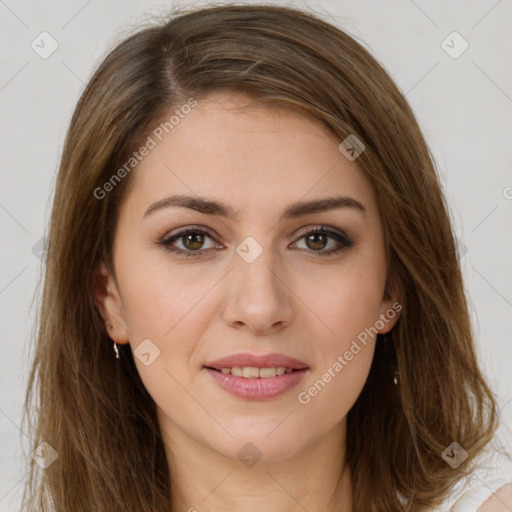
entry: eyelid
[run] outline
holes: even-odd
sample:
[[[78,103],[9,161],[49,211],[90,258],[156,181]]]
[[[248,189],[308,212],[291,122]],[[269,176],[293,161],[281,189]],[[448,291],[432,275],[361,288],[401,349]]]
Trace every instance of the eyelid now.
[[[178,239],[183,236],[190,232],[202,232],[206,234],[211,237],[213,241],[217,243],[217,235],[209,228],[205,226],[199,225],[188,225],[186,226],[172,231],[165,235],[161,239],[160,243],[164,245],[171,245],[170,240],[174,239]],[[204,249],[195,252],[205,251]]]
[[[313,224],[308,226],[307,226],[300,230],[298,236],[297,234],[297,239],[301,238],[306,235],[312,232],[316,231],[320,231],[335,234],[346,239],[347,243],[352,241],[345,231],[340,229],[323,224]]]
[[[190,231],[203,231],[207,233],[214,238],[217,236],[211,229],[206,226],[202,225],[186,225],[170,232],[166,235],[165,235],[164,239],[168,239],[176,236],[182,234],[186,233]]]
[[[347,242],[351,241],[350,237],[343,230],[322,224],[313,224],[302,228],[296,236],[297,240],[314,230],[321,231],[319,230],[335,233],[346,239]],[[163,240],[167,240],[182,234],[186,234],[187,232],[196,230],[205,232],[215,239],[217,238],[217,234],[212,230],[206,226],[202,225],[188,225],[181,228],[179,228],[166,234],[163,238]]]

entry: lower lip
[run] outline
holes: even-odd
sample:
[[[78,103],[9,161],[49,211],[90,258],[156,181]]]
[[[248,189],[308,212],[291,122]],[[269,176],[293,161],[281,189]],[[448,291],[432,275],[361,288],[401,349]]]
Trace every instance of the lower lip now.
[[[230,374],[225,374],[219,371],[208,368],[204,368],[214,379],[217,384],[223,389],[232,395],[246,399],[255,400],[262,400],[271,399],[281,395],[288,391],[298,384],[307,373],[308,369],[298,370],[290,373],[268,378],[253,378],[237,377]]]

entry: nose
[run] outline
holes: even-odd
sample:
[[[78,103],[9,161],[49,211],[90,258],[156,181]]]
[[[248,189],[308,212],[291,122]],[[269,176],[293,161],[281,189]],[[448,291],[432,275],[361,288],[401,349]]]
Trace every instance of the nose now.
[[[271,250],[265,249],[255,260],[250,263],[237,255],[234,260],[234,268],[230,271],[225,284],[226,295],[223,307],[223,314],[224,320],[229,326],[241,330],[247,330],[256,335],[263,335],[273,333],[284,328],[292,323],[295,314],[293,285],[283,268],[274,258]]]

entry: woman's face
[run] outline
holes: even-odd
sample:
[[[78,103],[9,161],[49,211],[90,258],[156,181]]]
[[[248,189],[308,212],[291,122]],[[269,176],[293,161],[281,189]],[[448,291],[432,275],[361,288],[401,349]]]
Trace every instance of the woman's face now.
[[[375,332],[389,332],[399,316],[392,306],[396,298],[385,294],[386,266],[383,234],[374,191],[355,161],[349,160],[338,148],[341,141],[320,122],[289,111],[233,110],[251,99],[245,96],[216,93],[198,101],[161,141],[152,133],[155,144],[132,173],[133,184],[121,207],[113,249],[117,283],[101,266],[108,284],[97,302],[113,339],[130,345],[141,379],[156,403],[163,436],[181,435],[232,459],[250,441],[267,460],[283,460],[296,454],[335,429],[345,429],[345,418],[366,381],[374,352]],[[335,207],[316,209],[308,205],[329,198],[342,198]],[[179,195],[189,197],[190,207],[165,202],[166,198]],[[315,234],[309,231],[323,226],[327,229]],[[204,205],[203,199],[223,206]],[[217,361],[234,356],[235,360]]]

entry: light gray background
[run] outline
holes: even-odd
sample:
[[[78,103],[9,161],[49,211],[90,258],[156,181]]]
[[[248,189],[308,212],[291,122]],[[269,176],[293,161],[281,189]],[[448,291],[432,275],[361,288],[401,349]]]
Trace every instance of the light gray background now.
[[[462,265],[470,298],[481,361],[502,408],[501,416],[508,432],[512,432],[512,300],[511,261],[512,177],[511,172],[512,98],[511,47],[512,9],[510,0],[450,1],[396,0],[386,1],[327,1],[290,3],[323,11],[333,22],[364,41],[372,53],[389,70],[413,108],[436,159],[461,245]],[[0,278],[1,343],[0,348],[0,512],[16,510],[25,477],[22,448],[27,450],[28,438],[19,430],[28,365],[27,352],[37,299],[31,304],[43,264],[32,250],[45,234],[59,156],[72,111],[87,80],[109,46],[151,13],[163,14],[175,3],[163,2],[76,0],[47,2],[0,0],[2,27],[0,34],[1,69],[0,94],[2,113],[0,128],[1,181],[0,196],[1,255]],[[60,46],[51,56],[44,60],[30,46],[43,30],[49,32]],[[440,44],[455,30],[470,44],[467,50],[455,59],[448,55]],[[454,52],[462,48],[454,37],[446,41]]]

